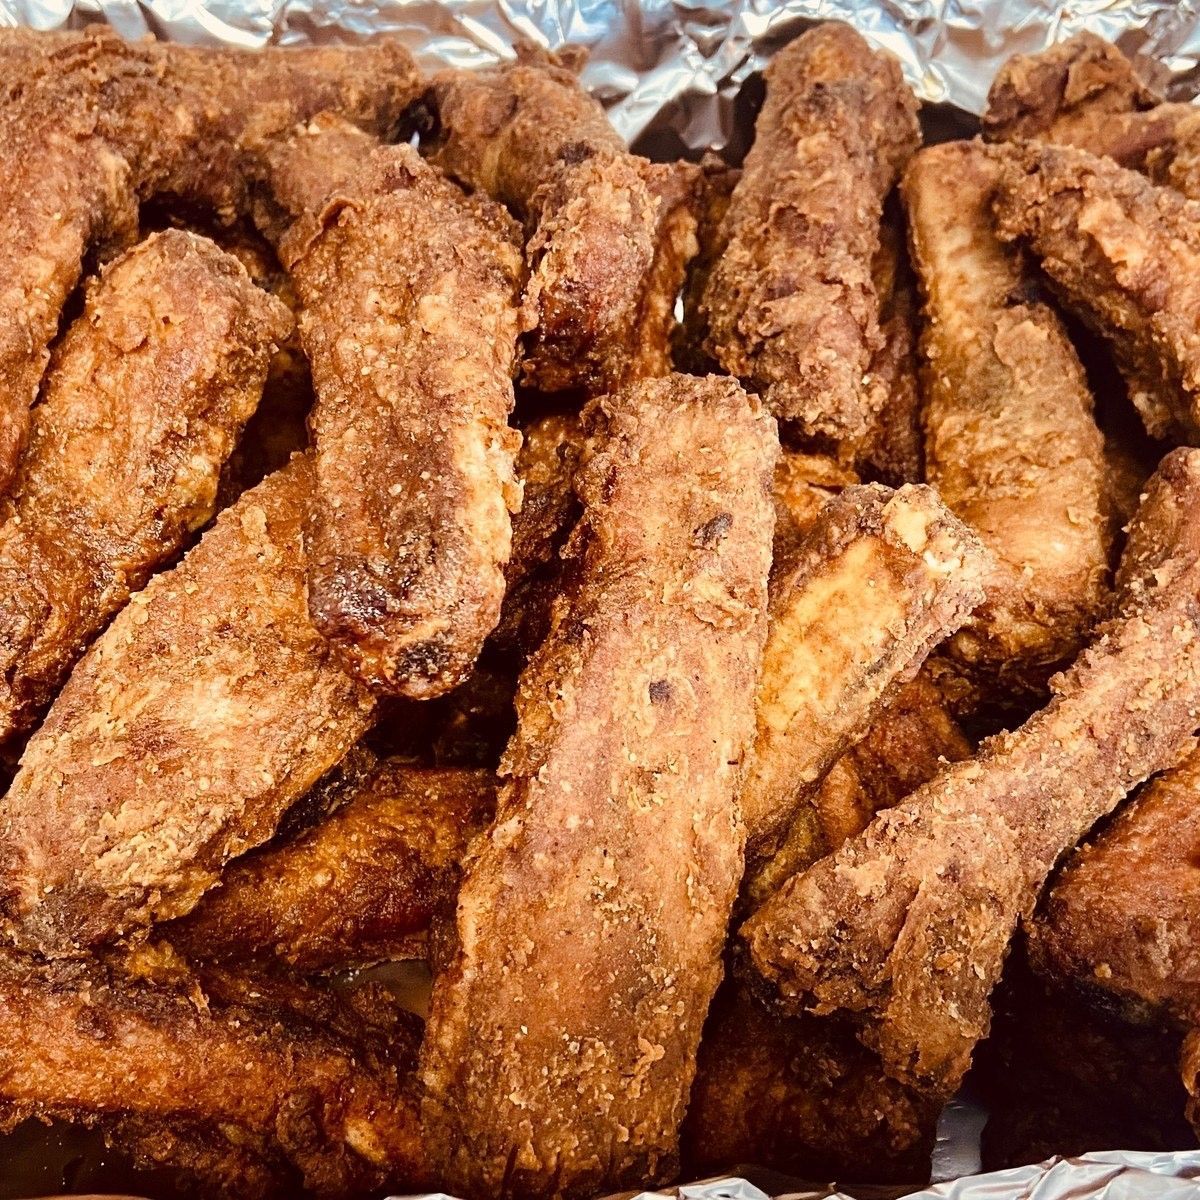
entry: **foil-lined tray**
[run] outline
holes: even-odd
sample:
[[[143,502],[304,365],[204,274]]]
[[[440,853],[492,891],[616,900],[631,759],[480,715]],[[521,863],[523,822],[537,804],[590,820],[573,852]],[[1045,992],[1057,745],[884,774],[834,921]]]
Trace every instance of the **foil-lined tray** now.
[[[512,56],[514,43],[525,38],[553,50],[569,43],[589,48],[583,82],[603,101],[616,128],[631,143],[657,141],[693,155],[748,139],[741,90],[785,43],[811,22],[834,19],[850,22],[873,44],[898,56],[910,84],[922,99],[968,116],[981,113],[990,81],[1010,54],[1035,52],[1086,28],[1115,42],[1135,61],[1144,77],[1174,100],[1196,100],[1200,92],[1200,0],[1077,0],[1068,7],[1053,0],[0,0],[0,25],[52,30],[104,21],[130,39],[151,35],[176,42],[257,48],[269,44],[313,44],[360,41],[384,33],[402,38],[424,65],[486,66]],[[805,1189],[748,1171],[752,1179],[728,1178],[687,1185],[661,1195],[690,1200],[875,1200],[909,1194],[908,1200],[1200,1200],[1200,1150],[1171,1153],[1102,1152],[981,1175],[978,1171],[979,1111],[958,1103],[949,1108],[939,1131],[932,1186],[914,1193],[904,1188],[856,1189],[853,1198],[831,1186]],[[659,1200],[659,1192],[609,1200]],[[439,1194],[403,1200],[453,1200]]]

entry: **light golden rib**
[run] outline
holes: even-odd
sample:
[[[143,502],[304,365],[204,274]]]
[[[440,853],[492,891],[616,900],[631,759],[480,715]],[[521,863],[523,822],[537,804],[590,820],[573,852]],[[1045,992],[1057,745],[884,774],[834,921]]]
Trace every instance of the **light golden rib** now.
[[[441,1179],[461,1196],[580,1196],[672,1178],[677,1170],[677,1142],[705,1012],[721,974],[721,948],[741,869],[741,834],[735,798],[741,763],[752,733],[751,701],[765,629],[765,595],[773,518],[769,486],[777,447],[773,420],[730,379],[675,377],[642,383],[590,406],[586,423],[595,446],[576,480],[584,512],[570,540],[568,578],[549,635],[521,678],[517,733],[505,756],[496,825],[474,848],[457,906],[458,951],[437,981],[423,1054],[424,1118]]]
[[[756,135],[717,236],[723,249],[708,276],[702,307],[708,330],[708,349],[722,367],[762,394],[778,418],[801,423],[802,431],[842,441],[861,438],[871,417],[866,380],[872,358],[882,345],[878,324],[878,302],[871,276],[884,200],[919,141],[915,100],[892,57],[874,53],[849,26],[829,22],[801,36],[774,59],[766,73],[767,97],[756,126]]]
[[[1111,532],[1102,437],[1093,418],[1093,400],[1078,358],[1056,313],[1038,300],[1019,256],[995,237],[989,205],[1002,170],[997,155],[978,143],[954,142],[922,150],[905,176],[903,194],[909,216],[914,259],[924,295],[925,321],[923,329],[926,477],[953,511],[976,530],[998,561],[985,602],[973,621],[949,644],[948,651],[967,674],[1007,695],[1015,689],[1041,690],[1047,675],[1075,654],[1104,602]]]
[[[420,1022],[397,1022],[385,1040],[330,996],[293,985],[278,990],[264,982],[215,981],[217,988],[190,977],[147,983],[95,962],[47,964],[6,956],[0,960],[0,1127],[7,1129],[28,1118],[67,1120],[101,1128],[107,1140],[144,1165],[168,1165],[182,1171],[205,1195],[293,1197],[301,1185],[320,1197],[345,1197],[390,1186],[397,1190],[417,1190],[427,1183],[420,1140],[414,1070]]]
[[[1019,918],[1028,915],[1055,861],[1145,778],[1179,762],[1200,722],[1200,562],[1192,562],[1135,615],[1115,622],[1059,677],[1050,703],[1015,732],[986,741],[976,757],[950,767],[901,805],[878,816],[864,833],[789,882],[741,928],[752,961],[764,982],[789,1010],[854,1013],[864,1042],[878,1052],[891,1076],[928,1087],[941,1096],[953,1095],[990,1020],[989,998]]]
[[[337,970],[423,955],[431,917],[452,903],[467,842],[486,822],[494,801],[493,775],[481,770],[420,768],[401,762],[386,762],[347,789],[338,810],[296,838],[267,846],[228,865],[216,886],[187,917],[162,927],[161,933],[183,954],[198,961],[242,962],[279,960],[302,972]]]
[[[316,482],[306,525],[309,612],[354,674],[375,690],[421,698],[439,695],[464,681],[499,618],[511,541],[510,509],[520,507],[513,463],[520,437],[510,427],[522,270],[519,231],[501,207],[484,198],[467,197],[407,146],[379,147],[294,225],[280,245],[302,303],[301,337],[311,363],[316,400],[310,419]],[[312,147],[321,133],[301,137],[301,147]]]
[[[981,600],[986,557],[975,536],[951,514],[928,488],[908,486],[895,492],[880,485],[850,487],[826,505],[791,559],[775,565],[771,582],[768,637],[757,696],[757,732],[741,796],[751,865],[773,854],[797,814],[838,757],[863,735],[897,688],[915,673],[931,649],[966,620]]]
[[[1129,385],[1131,397],[1152,436],[1195,435],[1200,429],[1200,207],[1172,189],[1153,185],[1142,176],[1080,150],[1053,146],[1028,146],[1007,160],[995,202],[1000,236],[1026,245],[1039,261],[1063,303],[1111,343]]]
[[[457,180],[504,203],[526,224],[529,279],[523,302],[524,353],[521,376],[528,386],[547,392],[578,389],[594,396],[640,378],[662,375],[670,370],[670,339],[675,326],[674,308],[689,260],[695,253],[697,170],[685,163],[652,163],[629,152],[595,100],[585,92],[569,62],[523,44],[516,62],[491,70],[448,70],[434,78],[430,99],[436,109],[438,128],[432,159]]]
[[[83,258],[89,249],[104,254],[134,239],[139,201],[156,196],[176,197],[209,209],[224,221],[247,208],[246,167],[259,140],[330,108],[380,132],[390,128],[416,91],[417,75],[410,54],[396,42],[380,41],[369,46],[243,52],[195,48],[156,42],[125,43],[110,30],[96,28],[51,39],[47,53],[26,57],[18,95],[0,107],[0,491],[11,482],[27,432],[28,418],[64,303],[79,280]]]
[[[51,955],[69,955],[188,911],[217,879],[224,862],[269,838],[282,814],[355,743],[369,725],[374,701],[340,667],[307,617],[300,519],[314,479],[309,461],[299,457],[225,511],[178,567],[157,576],[126,606],[78,665],[22,757],[20,770],[0,807],[0,840],[4,869],[3,916],[8,936],[18,944]]]
[[[116,262],[89,288],[83,313],[57,347],[33,422],[30,444],[10,498],[0,509],[0,741],[26,729],[40,716],[85,647],[156,568],[181,551],[189,535],[212,518],[221,468],[261,394],[271,352],[292,325],[285,307],[257,289],[237,262],[204,239],[175,230],[153,236]]]

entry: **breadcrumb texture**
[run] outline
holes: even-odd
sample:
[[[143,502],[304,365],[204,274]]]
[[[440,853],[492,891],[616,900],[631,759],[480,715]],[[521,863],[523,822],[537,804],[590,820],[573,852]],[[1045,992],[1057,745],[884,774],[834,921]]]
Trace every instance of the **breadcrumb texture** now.
[[[374,703],[368,693],[344,672],[307,617],[301,523],[314,475],[307,459],[299,457],[225,511],[185,559],[136,594],[80,662],[23,755],[19,772],[0,806],[0,847],[4,868],[3,918],[12,941],[51,956],[70,955],[188,911],[216,881],[225,862],[268,839],[283,813],[347,752],[368,727]]]
[[[1190,439],[1200,434],[1200,205],[1172,189],[1154,185],[1143,176],[1080,150],[1053,146],[1031,146],[1007,159],[996,199],[999,235],[1025,244],[1038,259],[1063,303],[1111,343],[1147,429],[1153,436],[1181,435]]]
[[[752,736],[752,699],[763,642],[773,516],[770,486],[777,449],[774,421],[733,380],[676,376],[640,384],[588,407],[585,423],[594,445],[575,482],[584,509],[567,548],[568,574],[547,639],[521,677],[517,731],[504,758],[496,824],[473,848],[457,909],[458,950],[437,980],[422,1062],[428,1147],[446,1187],[464,1196],[579,1196],[673,1178],[678,1170],[678,1139],[705,1013],[719,981],[725,930],[741,873],[741,828],[735,799],[743,760]]]
[[[756,703],[756,735],[741,798],[751,866],[776,852],[797,813],[839,757],[864,734],[901,685],[913,676],[933,647],[962,624],[982,599],[986,556],[976,537],[924,486],[907,486],[895,492],[879,484],[849,487],[823,508],[791,559],[775,563],[770,584],[769,629]]]
[[[798,423],[805,432],[839,440],[862,437],[871,414],[867,378],[873,356],[883,347],[871,267],[878,244],[883,202],[919,141],[915,101],[893,57],[872,51],[851,27],[830,21],[801,36],[775,57],[766,72],[767,98],[757,120],[755,139],[729,202],[719,234],[723,250],[708,276],[703,303],[710,352],[721,366],[761,394],[779,419]]]
[[[954,142],[924,149],[914,160],[902,182],[914,258],[924,296],[925,321],[922,338],[926,477],[952,511],[973,528],[998,560],[985,603],[971,623],[949,644],[948,651],[967,674],[1000,693],[1040,692],[1052,671],[1073,658],[1106,601],[1111,534],[1104,449],[1083,367],[1056,312],[1040,300],[1018,253],[995,237],[990,204],[1002,170],[1003,156],[975,142]]]
[[[988,740],[974,758],[950,767],[901,805],[879,815],[860,837],[790,881],[743,925],[742,934],[761,980],[790,1012],[855,1013],[864,1043],[875,1049],[892,1077],[929,1087],[944,1098],[954,1093],[990,1020],[989,993],[998,979],[1018,918],[1028,916],[1055,861],[1145,778],[1177,764],[1191,747],[1200,711],[1200,563],[1192,562],[1136,614],[1104,628],[1068,671],[1054,678],[1052,701],[1017,731]]]
[[[83,649],[159,565],[171,559],[213,514],[221,468],[260,397],[274,344],[287,335],[292,321],[284,306],[256,288],[240,265],[206,239],[172,229],[151,237],[110,266],[89,289],[83,312],[56,349],[40,403],[34,411],[30,443],[12,492],[0,510],[0,740],[29,728],[47,706]]]
[[[506,423],[512,407],[522,263],[519,229],[499,205],[483,197],[468,197],[406,145],[376,148],[356,171],[292,228],[280,249],[302,300],[301,336],[312,365],[316,400],[309,422],[314,442],[315,489],[307,507],[308,603],[312,619],[356,676],[375,690],[427,699],[464,681],[499,618],[511,542],[510,510],[520,507],[513,462],[521,439]]]
[[[228,865],[219,883],[186,918],[163,927],[162,934],[188,958],[222,962],[281,961],[302,972],[338,970],[425,955],[425,936],[434,915],[453,903],[459,880],[459,865],[470,837],[486,823],[494,804],[494,780],[491,772],[456,768],[431,769],[389,760],[349,789],[338,810],[296,838],[269,845]]]
[[[0,490],[12,482],[27,435],[29,416],[64,304],[80,279],[84,256],[90,249],[103,256],[136,238],[138,201],[155,196],[176,198],[212,210],[225,221],[248,209],[247,169],[261,141],[325,110],[340,111],[360,125],[385,131],[415,95],[417,75],[411,56],[399,43],[377,41],[368,46],[244,52],[195,48],[153,41],[126,43],[107,28],[95,28],[33,40],[18,31],[0,30],[0,67],[4,67],[0,113]]]
[[[137,978],[99,962],[42,963],[11,956],[0,959],[0,1054],[6,1066],[0,1084],[0,1126],[7,1130],[28,1118],[68,1120],[99,1128],[140,1166],[169,1165],[185,1173],[205,1195],[285,1197],[304,1189],[320,1197],[348,1197],[383,1188],[419,1187],[424,1181],[415,1084],[419,1022],[397,1019],[386,1038],[324,992],[234,978],[203,980],[172,970],[169,978]]]
[[[434,77],[430,97],[439,125],[432,160],[465,185],[492,195],[526,223],[529,279],[523,298],[523,383],[547,393],[575,389],[593,396],[638,379],[663,375],[671,369],[670,340],[676,325],[674,309],[689,260],[696,252],[698,170],[686,163],[657,164],[629,153],[596,99],[583,90],[571,62],[524,44],[515,63],[493,70],[451,70]]]

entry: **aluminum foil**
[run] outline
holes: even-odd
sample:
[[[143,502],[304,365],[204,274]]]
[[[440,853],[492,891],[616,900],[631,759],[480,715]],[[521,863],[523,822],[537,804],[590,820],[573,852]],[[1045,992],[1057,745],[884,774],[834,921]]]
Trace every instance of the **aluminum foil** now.
[[[1067,7],[1052,0],[0,0],[0,23],[49,29],[103,19],[131,38],[149,33],[181,42],[246,46],[361,39],[383,31],[400,35],[425,62],[472,66],[495,62],[511,54],[514,41],[524,37],[551,48],[574,42],[592,50],[584,80],[609,106],[612,120],[628,140],[668,127],[692,151],[724,146],[735,127],[737,96],[743,85],[804,22],[834,18],[852,22],[871,42],[898,55],[911,84],[925,100],[980,113],[994,70],[1013,52],[1033,52],[1086,27],[1115,41],[1144,67],[1148,76],[1176,97],[1193,98],[1200,89],[1200,4],[1195,0],[1079,0]]]
[[[359,41],[381,33],[402,37],[424,65],[484,66],[509,58],[518,38],[554,49],[570,43],[590,48],[583,81],[603,100],[617,129],[631,142],[661,134],[694,153],[725,146],[744,119],[737,102],[744,84],[768,62],[773,51],[814,20],[839,19],[855,25],[871,43],[898,55],[910,84],[924,100],[978,115],[997,67],[1012,53],[1033,53],[1086,28],[1114,41],[1133,58],[1146,78],[1173,99],[1195,100],[1200,92],[1200,0],[1077,0],[1068,8],[1052,0],[0,0],[0,25],[55,29],[106,21],[130,39],[150,35],[184,43],[258,48],[264,45]],[[1200,1151],[1157,1154],[1109,1152],[978,1176],[979,1109],[955,1103],[943,1118],[934,1159],[934,1178],[947,1180],[911,1195],[911,1200],[1192,1200],[1200,1196]],[[859,1200],[830,1187],[782,1185],[764,1173],[761,1188],[745,1178],[728,1178],[683,1186],[668,1195],[686,1200]],[[659,1192],[608,1200],[659,1200]],[[402,1200],[454,1200],[440,1194]]]

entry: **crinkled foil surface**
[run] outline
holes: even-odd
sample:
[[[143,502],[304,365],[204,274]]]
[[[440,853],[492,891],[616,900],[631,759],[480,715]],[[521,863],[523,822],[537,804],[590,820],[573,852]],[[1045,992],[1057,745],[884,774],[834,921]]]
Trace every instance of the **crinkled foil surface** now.
[[[514,42],[527,38],[551,49],[570,43],[590,48],[584,81],[604,102],[617,129],[630,141],[663,133],[692,152],[725,147],[735,133],[741,86],[807,23],[831,18],[850,22],[872,43],[897,55],[913,88],[924,100],[977,114],[983,110],[988,85],[1001,63],[1013,53],[1032,53],[1086,28],[1116,42],[1138,65],[1144,76],[1174,99],[1195,100],[1200,93],[1200,0],[893,0],[0,0],[0,25],[55,29],[106,21],[130,39],[151,34],[170,41],[245,46],[359,41],[383,32],[403,39],[427,68],[442,64],[477,68],[511,57]],[[934,1159],[934,1179],[947,1180],[912,1195],[911,1200],[1197,1200],[1200,1196],[1200,1151],[1156,1154],[1108,1152],[983,1175],[977,1171],[979,1113],[958,1104],[944,1118]],[[853,1200],[832,1188],[802,1190],[737,1178],[688,1185],[671,1194],[686,1200]],[[656,1193],[620,1199],[657,1200]],[[416,1200],[452,1200],[439,1194]]]

